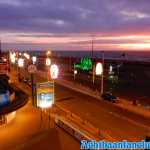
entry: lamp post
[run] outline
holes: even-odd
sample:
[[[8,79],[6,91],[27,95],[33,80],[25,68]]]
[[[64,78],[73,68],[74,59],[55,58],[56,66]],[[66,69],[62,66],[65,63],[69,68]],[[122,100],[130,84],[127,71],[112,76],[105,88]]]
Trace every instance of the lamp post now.
[[[50,56],[52,54],[51,50],[48,50],[46,54],[48,56]]]
[[[18,72],[18,77],[19,83],[21,79],[20,76],[20,68],[23,68],[24,66],[24,59],[23,58],[19,58],[18,61],[18,67],[17,72],[18,70],[17,74]]]
[[[102,96],[103,92],[103,67],[102,63],[98,62],[96,65],[96,70],[95,68],[96,75],[100,75],[101,77],[101,92],[100,93]]]
[[[103,94],[104,90],[104,52],[102,52],[102,74],[101,78],[102,76],[101,81],[101,94]]]
[[[46,62],[44,63],[46,63],[47,71],[47,78],[49,82],[50,79],[50,69],[49,68],[51,64],[51,59],[50,58],[46,58]]]
[[[50,75],[52,80],[53,78],[53,80],[58,78],[59,70],[58,66],[56,64],[52,64],[50,68]]]
[[[35,64],[37,60],[36,56],[33,56],[32,59],[32,63]]]
[[[75,79],[77,74],[77,70],[75,68],[74,73],[74,81]]]

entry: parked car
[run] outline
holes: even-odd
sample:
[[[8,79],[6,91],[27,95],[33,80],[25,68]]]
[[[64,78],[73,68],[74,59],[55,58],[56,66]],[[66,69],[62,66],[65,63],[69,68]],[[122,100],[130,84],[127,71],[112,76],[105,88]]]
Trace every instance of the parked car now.
[[[111,102],[116,103],[118,100],[119,99],[115,96],[111,94],[113,93],[110,93],[106,92],[108,93],[103,93],[101,96],[103,99]]]

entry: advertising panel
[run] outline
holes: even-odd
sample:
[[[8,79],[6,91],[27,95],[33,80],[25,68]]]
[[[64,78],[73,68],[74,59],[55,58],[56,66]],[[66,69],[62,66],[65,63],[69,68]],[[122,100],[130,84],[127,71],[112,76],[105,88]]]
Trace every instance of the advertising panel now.
[[[52,81],[48,82],[42,83],[37,83],[36,87],[37,97],[37,107],[43,108],[47,108],[51,107],[54,102],[54,82]]]

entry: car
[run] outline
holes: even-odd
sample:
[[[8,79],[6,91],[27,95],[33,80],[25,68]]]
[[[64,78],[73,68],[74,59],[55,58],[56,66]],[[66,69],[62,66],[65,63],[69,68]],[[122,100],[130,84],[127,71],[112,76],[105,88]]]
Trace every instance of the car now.
[[[103,99],[111,102],[116,103],[117,101],[118,100],[116,96],[112,95],[112,93],[111,93],[105,92],[107,93],[103,93],[101,96]]]

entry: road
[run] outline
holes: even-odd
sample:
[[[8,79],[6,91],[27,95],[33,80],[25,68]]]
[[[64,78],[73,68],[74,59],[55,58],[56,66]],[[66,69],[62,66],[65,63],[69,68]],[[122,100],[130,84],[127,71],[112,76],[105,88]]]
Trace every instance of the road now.
[[[110,103],[102,101],[98,101],[98,100],[91,97],[74,91],[64,87],[57,84],[55,84],[55,88],[56,102],[58,104],[62,107],[67,109],[76,114],[80,116],[80,117],[89,121],[97,127],[108,134],[112,137],[117,140],[126,140],[135,141],[144,139],[145,135],[149,132],[150,119],[149,118],[145,118],[136,114],[126,111],[123,110]],[[35,80],[39,82],[44,80],[39,77]],[[77,145],[79,144],[74,144]]]
[[[62,107],[76,114],[82,118],[87,120],[89,121],[97,127],[108,134],[113,138],[117,140],[128,140],[132,141],[143,140],[144,138],[150,130],[150,118],[146,118],[137,114],[117,107],[113,104],[105,101],[98,101],[97,99],[72,90],[60,85],[56,84],[55,83],[55,87],[56,103],[58,104]],[[44,80],[37,76],[37,80],[40,81]]]
[[[48,122],[47,124],[45,120],[42,124],[41,119],[40,111],[33,107],[31,103],[31,100],[29,100],[29,101],[25,106],[18,110],[17,109],[17,114],[15,119],[10,123],[6,125],[0,127],[0,150],[13,150],[21,145],[25,145],[28,146],[28,143],[31,142],[32,142],[34,136],[39,137],[41,133],[45,132],[45,130],[48,130]],[[43,141],[43,147],[47,146],[46,145],[46,143],[48,147],[46,148],[49,149],[51,147],[59,147],[60,150],[68,150],[73,149],[71,150],[76,150],[80,149],[80,143],[77,141],[71,136],[59,128],[55,128],[52,130],[56,130],[52,133],[54,133],[56,138],[57,139],[49,141],[49,139],[45,139],[47,140]],[[19,85],[20,88],[24,89],[25,92],[29,94],[32,94],[30,93],[31,89],[26,85],[21,83]],[[36,144],[37,148],[39,144],[41,145],[42,143],[39,142]],[[13,74],[13,79],[15,82],[15,74]],[[50,133],[50,135],[47,135],[52,139],[54,139],[52,138]],[[28,147],[26,148],[29,149]]]
[[[56,84],[56,89],[55,87],[56,95],[56,103],[57,103],[62,107],[67,109],[92,123],[97,127],[109,134],[109,135],[117,140],[134,140],[132,141],[138,140],[142,140],[145,136],[150,130],[150,120],[149,118],[145,118],[136,114],[124,110],[117,107],[113,104],[108,102],[100,101],[97,100],[91,97],[74,91],[60,85]]]

